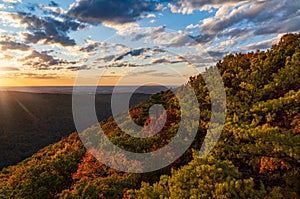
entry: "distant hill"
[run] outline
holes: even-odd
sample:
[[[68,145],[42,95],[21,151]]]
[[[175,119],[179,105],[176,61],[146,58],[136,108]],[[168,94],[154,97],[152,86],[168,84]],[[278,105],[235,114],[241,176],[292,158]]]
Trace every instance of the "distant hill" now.
[[[2,91],[0,94],[0,137],[0,169],[6,166],[14,164],[32,155],[42,148],[48,145],[58,141],[71,133],[76,131],[73,120],[72,109],[72,94],[52,94],[16,92],[8,92]],[[110,105],[111,98],[111,94],[99,94],[96,98],[96,110],[99,121],[106,119],[111,115]],[[149,98],[149,94],[140,94],[142,93],[133,95],[131,102],[132,105],[145,100]]]
[[[189,84],[193,87],[198,99],[201,112],[201,118],[196,138],[188,151],[170,166],[152,173],[138,174],[123,173],[109,168],[96,160],[83,146],[77,135],[73,134],[57,143],[50,145],[31,157],[14,166],[3,169],[0,175],[0,198],[7,198],[300,198],[300,162],[299,158],[300,132],[300,34],[287,34],[282,37],[279,43],[266,52],[252,52],[245,54],[240,53],[228,55],[214,66],[218,68],[224,81],[227,98],[227,116],[221,137],[215,147],[205,158],[199,159],[198,153],[209,124],[211,102],[207,88],[201,75],[191,78]],[[148,139],[143,140],[131,138],[119,129],[113,118],[101,122],[102,128],[112,142],[129,151],[142,152],[154,151],[168,143],[177,131],[180,118],[180,108],[174,95],[170,90],[153,96],[146,101],[132,108],[130,112],[134,121],[140,125],[149,123],[148,111],[151,105],[157,103],[164,105],[167,110],[168,119],[166,124],[160,133]],[[85,135],[91,132],[94,128],[86,129]],[[127,161],[121,156],[119,161]]]

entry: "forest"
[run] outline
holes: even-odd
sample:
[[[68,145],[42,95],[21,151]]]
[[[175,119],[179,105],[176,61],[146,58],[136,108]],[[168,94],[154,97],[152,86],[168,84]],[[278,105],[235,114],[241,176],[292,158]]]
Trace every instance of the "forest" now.
[[[299,158],[300,142],[300,33],[284,35],[276,45],[266,51],[230,54],[200,75],[190,78],[188,84],[193,88],[198,100],[200,112],[200,119],[197,134],[192,144],[184,154],[169,166],[156,171],[145,173],[128,173],[115,170],[98,161],[83,145],[77,133],[73,133],[60,141],[42,149],[37,153],[14,166],[10,166],[3,169],[0,174],[0,198],[122,198],[126,199],[137,198],[195,198],[300,198],[300,162]],[[148,152],[155,151],[169,143],[175,135],[179,127],[180,119],[180,107],[173,91],[165,91],[151,96],[147,100],[130,108],[130,116],[139,126],[144,126],[145,132],[152,131],[151,127],[147,127],[151,119],[148,113],[150,107],[154,104],[162,104],[167,111],[167,120],[161,131],[156,135],[146,139],[140,139],[134,138],[123,132],[112,117],[99,123],[103,130],[112,143],[124,149],[134,152]],[[213,149],[207,156],[200,158],[199,152],[207,131],[210,122],[211,108],[211,101],[208,89],[203,78],[205,74],[214,68],[219,70],[224,83],[227,101],[227,108],[226,117],[221,136]],[[83,136],[93,132],[94,126],[84,131]],[[116,161],[128,161],[125,156],[116,157]],[[139,162],[127,162],[134,167],[140,167]],[[185,88],[184,84],[179,90]]]

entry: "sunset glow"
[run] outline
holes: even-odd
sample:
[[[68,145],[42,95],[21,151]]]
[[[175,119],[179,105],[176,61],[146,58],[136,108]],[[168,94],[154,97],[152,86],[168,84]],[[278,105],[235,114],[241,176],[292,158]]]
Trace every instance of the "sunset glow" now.
[[[123,3],[123,10],[119,10],[119,3],[105,3],[105,1],[74,1],[70,0],[58,2],[50,1],[31,1],[27,0],[13,1],[0,1],[0,64],[1,86],[66,85],[73,85],[78,71],[107,71],[100,81],[101,85],[114,85],[120,77],[126,78],[129,85],[155,79],[168,84],[181,84],[186,82],[179,80],[173,75],[167,71],[161,72],[166,66],[171,66],[188,77],[199,73],[204,67],[212,65],[228,53],[254,51],[258,49],[263,50],[269,48],[286,32],[296,32],[300,30],[299,17],[297,13],[299,6],[298,1],[226,1],[222,4],[212,1],[197,1],[193,3],[182,1],[148,1],[142,4],[137,1]],[[128,73],[128,68],[137,68],[139,72],[138,76]],[[187,70],[193,67],[197,70]]]

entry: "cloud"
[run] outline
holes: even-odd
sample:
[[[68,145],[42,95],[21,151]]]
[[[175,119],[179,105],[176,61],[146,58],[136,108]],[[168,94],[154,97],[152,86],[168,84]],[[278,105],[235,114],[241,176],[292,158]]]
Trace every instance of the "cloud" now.
[[[21,69],[14,67],[0,67],[0,71],[10,72],[13,71],[18,71]]]
[[[20,43],[12,41],[0,41],[0,44],[1,50],[7,51],[5,50],[12,50],[27,51],[31,49],[31,47],[26,44],[22,43]]]
[[[227,6],[225,5],[221,7],[213,18],[209,18],[205,19],[200,27],[201,31],[208,34],[218,34],[226,29],[238,24],[242,25],[244,23],[251,24],[255,24],[252,29],[265,29],[267,24],[272,24],[273,28],[269,33],[276,33],[275,29],[280,28],[281,22],[292,18],[299,15],[299,11],[300,7],[299,1],[295,0],[286,0],[282,1],[252,1],[242,3],[235,6]],[[296,22],[291,26],[298,25]],[[284,25],[290,27],[288,23]],[[284,28],[285,31],[290,28]]]
[[[131,40],[136,41],[143,39],[147,37],[153,38],[158,36],[160,33],[164,33],[166,27],[164,26],[157,26],[159,27],[145,28],[135,28],[128,31],[124,32],[124,34],[127,34],[135,37]]]
[[[207,52],[213,59],[214,60],[222,60],[222,58],[229,52],[219,51],[209,51]]]
[[[165,53],[165,50],[157,48],[151,49],[153,48],[140,48],[138,49],[134,49],[129,51],[114,58],[114,61],[122,60],[125,57],[129,55],[133,57],[138,57],[140,59],[145,59],[150,57],[154,55],[160,54],[161,53]]]
[[[145,13],[152,12],[150,11],[155,11],[159,1],[154,0],[150,0],[146,1],[142,0],[126,0],[128,1],[120,0],[80,0],[73,4],[72,4],[67,14],[71,17],[79,19],[81,21],[91,23],[99,23],[108,22],[114,24],[119,24],[130,23],[135,22],[143,17]]]
[[[272,24],[268,23],[264,24],[263,27],[260,28],[254,31],[254,35],[265,35],[277,33],[297,32],[300,30],[300,16],[297,16],[286,19],[282,21],[278,21],[274,26],[273,22]]]
[[[188,35],[187,31],[180,31],[174,32],[176,31],[169,30],[164,26],[156,26],[158,27],[154,27],[140,28],[142,27],[133,28],[124,32],[122,35],[132,38],[132,42],[141,41],[147,44],[169,47],[173,47],[178,48],[176,47],[190,46],[197,45],[197,43],[194,38]]]
[[[128,68],[131,67],[140,67],[147,66],[147,64],[143,64],[142,66],[142,64],[130,63],[129,61],[125,60],[117,60],[119,61],[115,61],[108,64],[107,65],[98,67],[98,68],[109,67],[119,68],[124,67]]]
[[[129,56],[136,59],[140,60],[144,60],[160,54],[166,53],[167,52],[163,49],[159,48],[140,48],[136,49],[132,49],[120,54],[117,54],[109,55],[96,59],[96,62],[100,62],[104,63],[111,62],[117,62],[123,60],[127,57]]]
[[[46,13],[57,15],[60,15],[64,13],[64,8],[63,10],[60,6],[59,8],[57,3],[56,5],[55,2],[53,2],[51,3],[50,1],[49,6],[46,6],[42,4],[39,4],[38,7]]]
[[[107,55],[109,56],[102,57],[95,60],[97,62],[104,62],[102,63],[113,61],[115,59],[116,55]]]
[[[195,24],[191,24],[187,26],[186,29],[192,29],[199,28],[200,25],[199,24],[193,25]]]
[[[245,1],[243,0],[180,0],[176,2],[168,5],[168,7],[171,11],[173,13],[192,14],[194,10],[210,10],[211,8],[212,7],[217,8],[223,5],[232,4],[234,4]]]
[[[23,1],[21,0],[1,0],[5,3],[10,3],[11,4],[20,3]]]
[[[195,40],[195,39],[192,38],[186,34],[182,34],[178,33],[172,37],[167,45],[169,47],[180,47],[192,45],[196,45],[197,44]]]
[[[85,27],[85,25],[75,21],[67,17],[59,19],[54,17],[40,17],[27,13],[22,12],[12,13],[2,13],[2,15],[6,15],[6,19],[11,21],[18,26],[26,28],[27,31],[22,33],[25,41],[32,43],[55,44],[59,44],[63,46],[71,46],[75,45],[75,40],[71,39],[67,34],[68,32],[73,31],[79,30]]]
[[[172,61],[166,58],[159,58],[157,59],[153,59],[151,62],[152,65],[157,64],[172,64],[181,63],[184,61],[182,60],[172,60]]]
[[[33,50],[31,54],[21,59],[18,60],[24,63],[23,64],[31,67],[37,70],[49,70],[51,66],[56,66],[68,64],[76,64],[76,61],[72,61],[72,62],[66,60],[54,58],[53,56],[49,55],[45,52],[39,52],[35,50]]]
[[[75,66],[67,67],[67,70],[75,71],[86,70],[92,69],[86,65],[82,65],[84,66]]]
[[[148,22],[152,24],[156,22],[157,21],[153,19]]]
[[[58,7],[59,6],[56,2],[52,1],[50,1],[49,6],[54,7]]]
[[[273,38],[268,40],[263,41],[250,44],[246,46],[242,46],[238,48],[241,50],[247,51],[254,50],[260,50],[269,48],[273,45],[277,43],[279,41],[280,37],[275,37],[277,38]]]
[[[188,36],[190,37],[195,41],[200,44],[205,44],[209,42],[214,38],[217,36],[215,35],[205,34],[201,34],[197,36]]]
[[[178,75],[179,74],[175,74],[171,72],[172,73],[165,71],[167,72],[164,72],[158,69],[153,69],[149,70],[141,70],[128,72],[130,73],[125,75],[134,77],[141,76],[153,76],[166,77],[164,78],[169,77],[177,77]]]
[[[196,9],[203,8],[208,5],[211,5],[217,9],[213,17],[206,18],[196,25],[192,24],[185,29],[199,28],[199,35],[193,36],[189,36],[200,44],[206,46],[208,51],[217,52],[221,49],[225,52],[240,50],[242,49],[247,50],[260,48],[261,49],[269,48],[272,45],[270,41],[263,42],[256,45],[255,44],[237,48],[242,43],[246,42],[248,43],[255,39],[261,41],[263,37],[272,37],[289,32],[296,32],[300,31],[300,5],[298,0],[268,1],[261,0],[249,1],[211,1],[207,0],[201,1],[189,1],[181,0],[178,5],[182,7],[187,6]]]
[[[6,71],[9,73],[5,73],[5,75],[1,78],[10,79],[15,78],[13,79],[19,78],[26,79],[24,78],[33,79],[46,79],[44,80],[53,79],[59,79],[62,77],[55,73],[48,73],[50,72],[44,73],[38,73],[28,72],[19,70],[15,70],[13,71]],[[0,70],[1,72],[1,68],[0,66]]]
[[[156,18],[156,15],[152,13],[150,14],[148,14],[142,18]]]
[[[23,72],[21,73],[16,73],[10,74],[11,78],[21,78],[38,79],[58,79],[61,77],[59,76],[58,75],[54,73],[40,74],[28,72]]]

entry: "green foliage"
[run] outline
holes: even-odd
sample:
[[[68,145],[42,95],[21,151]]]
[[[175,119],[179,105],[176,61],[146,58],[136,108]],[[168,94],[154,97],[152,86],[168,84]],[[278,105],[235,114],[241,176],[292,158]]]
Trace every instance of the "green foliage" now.
[[[185,154],[169,166],[158,171],[144,174],[127,174],[110,169],[98,161],[90,154],[84,150],[78,138],[74,135],[58,143],[43,150],[36,155],[17,165],[4,169],[0,174],[0,198],[139,198],[299,198],[300,194],[300,147],[300,34],[288,34],[283,36],[279,43],[266,52],[252,52],[245,54],[240,53],[227,55],[224,59],[216,64],[223,79],[227,98],[227,114],[221,137],[214,148],[207,157],[200,159],[195,154],[192,158],[192,150],[199,150],[206,135],[207,128],[210,124],[211,108],[211,101],[208,88],[202,75],[191,77],[189,84],[194,88],[199,104],[193,104],[187,95],[186,104],[193,108],[199,107],[201,111],[198,132],[192,145]],[[143,127],[143,132],[155,131],[154,127],[148,126],[151,120],[159,124],[162,116],[155,118],[150,118],[148,113],[150,107],[154,104],[162,104],[166,110],[167,121],[161,131],[156,135],[146,139],[138,139],[130,136],[121,130],[120,126],[126,129],[128,123],[125,118],[119,127],[112,117],[100,124],[111,142],[126,150],[134,152],[146,152],[155,151],[169,143],[175,135],[180,125],[181,115],[180,104],[172,91],[166,91],[152,96],[146,101],[130,109],[130,116],[134,122]],[[83,135],[88,135],[86,142],[92,145],[96,141],[95,127],[90,127]],[[138,162],[129,162],[126,157],[116,155],[115,162],[126,162],[136,168],[143,166]],[[204,72],[205,77],[210,78],[211,67]],[[177,90],[178,94],[189,85],[184,85]],[[186,134],[190,131],[193,124],[186,126]],[[118,116],[129,119],[127,114]]]
[[[43,149],[32,157],[24,161],[17,165],[6,168],[0,174],[0,198],[51,198],[63,190],[68,188],[72,183],[72,174],[77,170],[77,166],[84,154],[84,149],[77,135],[75,134],[70,135],[70,136],[55,144]]]
[[[242,175],[234,165],[229,160],[218,160],[211,156],[206,157],[200,160],[196,152],[194,159],[187,165],[178,170],[173,170],[171,176],[162,176],[159,182],[151,186],[147,183],[143,183],[141,189],[128,191],[128,198],[194,198],[196,199],[201,198],[261,198],[267,195],[262,184],[256,188],[253,178],[243,179]]]
[[[210,173],[217,175],[217,173],[209,170],[197,179],[193,169],[183,168],[177,172],[173,172],[170,177],[165,176],[157,183],[151,186],[145,182],[140,190],[130,191],[132,197],[153,198],[187,198],[192,196],[196,198],[202,197],[221,198],[255,198],[260,197],[283,198],[282,192],[289,198],[296,198],[300,193],[300,163],[299,159],[300,145],[299,111],[300,93],[300,69],[299,65],[300,55],[300,34],[289,34],[282,37],[281,41],[266,52],[260,52],[244,54],[230,54],[217,64],[224,82],[227,96],[227,118],[221,137],[212,152],[211,156],[231,161],[239,170],[242,176],[236,177],[233,171],[229,176],[240,182],[248,183],[245,188],[249,188],[249,195],[241,195],[231,193],[229,189],[220,190],[219,196],[212,195],[219,186],[216,181],[207,191],[190,184],[195,180],[204,180],[205,183],[201,187],[209,186],[210,182],[205,180],[212,177]],[[190,83],[196,91],[202,112],[199,130],[196,140],[201,143],[209,119],[210,103],[207,88],[201,75],[190,78]],[[192,190],[197,191],[201,189],[200,193],[211,195],[191,195]],[[265,188],[261,191],[250,192],[260,187],[262,182]],[[219,182],[227,183],[226,173]],[[179,183],[186,178],[189,180]],[[193,145],[194,149],[199,145]],[[173,180],[174,184],[169,183]],[[182,173],[186,172],[186,176]]]

